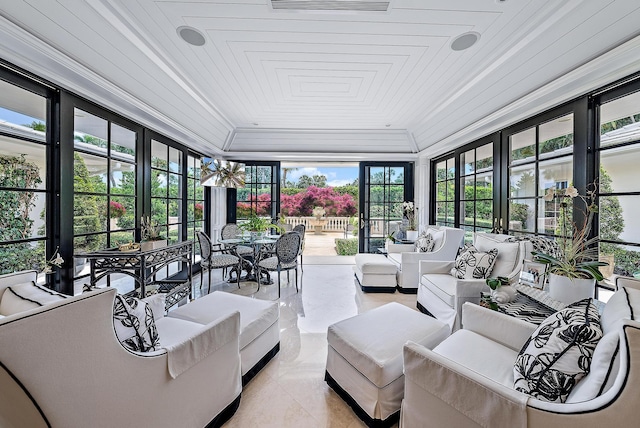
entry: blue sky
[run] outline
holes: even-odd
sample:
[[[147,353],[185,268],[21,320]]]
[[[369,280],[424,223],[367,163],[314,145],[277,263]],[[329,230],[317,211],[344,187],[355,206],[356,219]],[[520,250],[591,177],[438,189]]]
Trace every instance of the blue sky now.
[[[332,187],[350,184],[358,177],[358,167],[355,166],[351,167],[324,167],[320,166],[318,167],[301,167],[293,171],[288,172],[287,177],[287,181],[297,182],[302,175],[307,175],[311,177],[315,175],[325,175],[327,178],[327,185]]]
[[[40,121],[44,122],[44,120],[39,120],[4,108],[0,107],[0,120],[4,120],[11,123],[19,125],[30,125],[34,121]]]

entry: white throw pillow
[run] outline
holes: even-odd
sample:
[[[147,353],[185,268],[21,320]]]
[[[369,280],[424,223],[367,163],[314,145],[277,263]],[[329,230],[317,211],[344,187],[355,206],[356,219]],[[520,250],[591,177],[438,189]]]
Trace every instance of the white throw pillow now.
[[[590,373],[580,380],[567,398],[567,403],[575,403],[588,401],[593,399],[605,392],[605,388],[612,373],[613,369],[619,349],[619,332],[613,331],[604,336],[598,343],[594,352],[590,367]]]
[[[415,244],[417,252],[432,252],[435,245],[435,241],[430,233],[427,233],[422,235],[417,239]]]
[[[588,374],[595,349],[602,335],[598,311],[591,299],[584,299],[570,305],[566,308],[551,315],[540,324],[523,347],[514,363],[514,389],[544,401],[564,403],[579,379]]]
[[[640,290],[626,287],[622,287],[612,295],[605,305],[601,318],[601,325],[604,333],[606,334],[617,329],[622,319],[627,319],[634,320],[640,318]]]
[[[488,278],[492,271],[498,252],[495,248],[486,252],[480,252],[472,245],[466,245],[459,253],[455,260],[454,266],[449,273],[459,279],[479,279]]]
[[[488,236],[483,233],[476,233],[474,244],[478,251],[485,252],[491,249],[497,249],[498,253],[493,269],[492,276],[496,277],[501,276],[506,277],[513,272],[519,260],[519,254],[520,242],[513,242],[501,241]]]
[[[39,285],[32,281],[29,282],[13,285],[6,288],[0,301],[0,314],[7,316],[49,304],[66,298],[67,296]]]
[[[139,352],[146,352],[156,350],[160,348],[160,342],[156,327],[152,309],[146,302],[131,296],[123,296],[118,294],[115,299],[113,311],[113,319],[115,332],[118,339],[124,347],[132,351]]]
[[[442,246],[444,242],[445,231],[444,230],[429,228],[425,231],[433,237],[434,244],[433,249],[430,251],[435,251],[440,249]]]

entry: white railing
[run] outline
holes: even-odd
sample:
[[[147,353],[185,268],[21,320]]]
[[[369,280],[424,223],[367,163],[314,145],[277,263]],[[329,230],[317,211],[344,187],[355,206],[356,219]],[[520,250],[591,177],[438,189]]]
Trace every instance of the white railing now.
[[[322,231],[332,232],[339,231],[345,231],[350,223],[349,221],[350,217],[325,217],[322,219],[327,221],[322,226]],[[299,224],[304,224],[307,230],[313,230],[314,226],[316,223],[316,218],[312,216],[302,217],[292,217],[285,217],[285,223],[290,224],[294,227]],[[381,220],[370,220],[370,229],[372,233],[383,233],[385,221]]]
[[[345,231],[349,222],[350,217],[325,217],[322,219],[326,221],[322,226],[322,231]],[[307,230],[312,230],[317,221],[315,217],[311,216],[307,216],[303,217],[285,217],[285,224],[290,224],[294,227],[299,224],[304,224]]]

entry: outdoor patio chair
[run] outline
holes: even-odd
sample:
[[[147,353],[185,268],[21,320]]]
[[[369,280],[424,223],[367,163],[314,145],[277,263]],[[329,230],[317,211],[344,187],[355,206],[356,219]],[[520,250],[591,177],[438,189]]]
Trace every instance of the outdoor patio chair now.
[[[258,262],[256,275],[259,279],[262,271],[277,271],[278,295],[280,299],[280,273],[287,270],[287,280],[289,280],[289,271],[295,268],[295,280],[296,292],[298,292],[298,274],[297,270],[298,266],[297,259],[301,245],[301,235],[297,232],[288,232],[279,237],[275,245],[275,256],[266,258]],[[258,291],[260,287],[260,283],[258,280]]]
[[[229,267],[234,267],[238,273],[241,272],[241,258],[233,253],[234,249],[226,249],[220,244],[213,245],[209,237],[202,231],[197,233],[201,254],[200,287],[202,289],[203,279],[203,274],[204,270],[208,271],[208,293],[210,292],[211,280],[211,269],[225,269]],[[240,274],[236,275],[238,288],[240,288]]]

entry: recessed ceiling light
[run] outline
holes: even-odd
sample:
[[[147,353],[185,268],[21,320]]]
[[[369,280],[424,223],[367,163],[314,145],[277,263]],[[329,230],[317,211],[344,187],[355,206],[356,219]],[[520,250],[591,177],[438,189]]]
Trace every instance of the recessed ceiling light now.
[[[468,32],[460,35],[455,38],[450,45],[452,50],[456,51],[460,51],[465,50],[473,46],[480,38],[480,34],[476,32]]]
[[[252,125],[257,126],[260,124],[256,122],[253,122]]]
[[[389,127],[392,125],[390,124],[386,124],[385,127]]]
[[[177,28],[177,34],[186,42],[192,45],[196,46],[200,46],[204,45],[206,40],[203,34],[198,30],[192,27],[186,26],[182,26]]]

